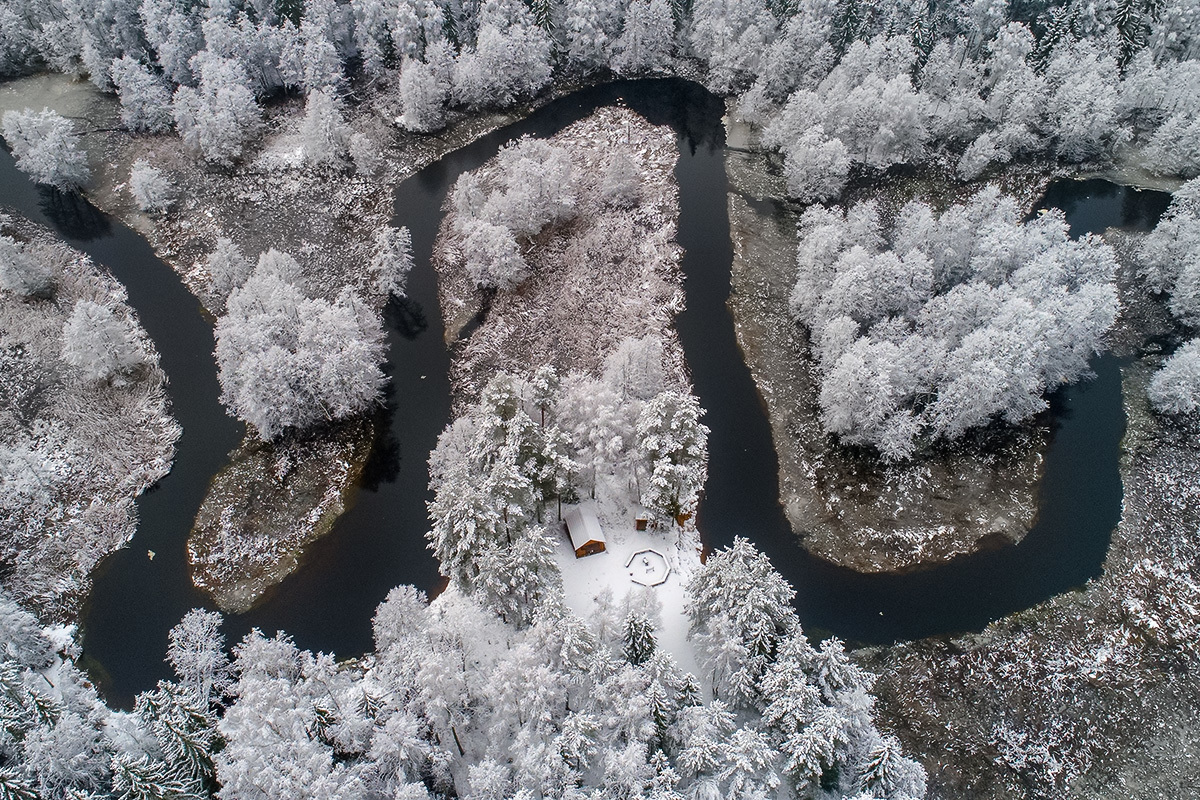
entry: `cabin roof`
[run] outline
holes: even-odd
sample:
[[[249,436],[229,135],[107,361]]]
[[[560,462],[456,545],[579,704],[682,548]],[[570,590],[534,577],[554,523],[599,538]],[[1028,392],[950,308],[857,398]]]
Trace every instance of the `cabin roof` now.
[[[603,531],[598,519],[593,511],[586,507],[576,507],[566,514],[564,520],[573,547],[577,550],[591,542],[606,542]]]

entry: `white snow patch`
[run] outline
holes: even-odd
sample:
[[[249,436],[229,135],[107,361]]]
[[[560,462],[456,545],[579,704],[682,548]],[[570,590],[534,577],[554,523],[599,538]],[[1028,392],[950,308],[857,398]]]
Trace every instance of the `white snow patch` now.
[[[597,609],[597,599],[607,588],[618,603],[633,592],[651,592],[662,605],[655,632],[658,645],[671,654],[682,671],[700,675],[693,647],[688,638],[688,620],[684,611],[686,582],[700,565],[700,543],[695,530],[668,529],[636,531],[635,518],[644,512],[640,506],[626,505],[615,498],[609,502],[590,500],[580,505],[589,506],[601,521],[606,537],[606,551],[577,559],[564,528],[555,553],[556,561],[562,573],[564,597],[567,606],[585,620],[592,618]],[[663,556],[670,571],[664,583],[651,587],[646,587],[631,580],[626,564],[636,552],[652,548]]]

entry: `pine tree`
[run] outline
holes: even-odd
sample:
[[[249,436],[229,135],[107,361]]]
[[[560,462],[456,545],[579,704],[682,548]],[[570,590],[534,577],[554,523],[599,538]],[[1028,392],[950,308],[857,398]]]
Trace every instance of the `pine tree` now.
[[[637,424],[637,449],[646,472],[641,501],[651,512],[664,519],[681,521],[694,513],[706,475],[708,428],[698,422],[703,412],[694,396],[666,390],[645,404]]]
[[[136,757],[122,753],[115,756],[112,761],[112,784],[117,800],[194,800],[200,800],[201,796],[198,790],[184,781],[172,775],[164,763],[153,761],[146,755]]]
[[[207,781],[216,774],[211,755],[216,734],[216,719],[180,686],[162,680],[156,689],[139,695],[135,705],[135,711],[141,719],[144,727],[154,735],[171,774],[197,782]]]
[[[6,766],[0,769],[0,800],[39,800],[39,795],[36,789],[36,785],[14,768]]]
[[[644,614],[632,613],[626,617],[623,635],[623,657],[632,665],[639,666],[647,662],[656,650],[656,642],[651,622]]]
[[[873,797],[898,798],[919,798],[925,796],[926,776],[924,769],[914,761],[903,756],[899,742],[893,736],[886,736],[878,739],[876,744],[867,751],[865,762],[860,769],[859,788]]]

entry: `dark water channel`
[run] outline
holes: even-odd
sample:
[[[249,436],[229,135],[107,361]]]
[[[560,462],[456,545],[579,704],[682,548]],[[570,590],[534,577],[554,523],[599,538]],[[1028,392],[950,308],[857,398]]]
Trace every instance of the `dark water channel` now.
[[[680,242],[685,249],[687,307],[677,325],[711,434],[709,477],[698,520],[708,545],[723,546],[741,534],[756,542],[798,591],[797,604],[806,628],[861,642],[879,642],[967,630],[1081,584],[1098,573],[1122,502],[1116,455],[1124,426],[1118,363],[1111,356],[1096,359],[1097,381],[1063,391],[1053,399],[1057,430],[1047,458],[1038,524],[1021,545],[958,560],[942,568],[900,576],[864,576],[811,557],[799,547],[779,506],[776,459],[763,406],[737,345],[727,306],[731,257],[724,164],[723,102],[692,83],[667,80],[617,83],[578,92],[441,159],[396,187],[395,222],[412,230],[416,265],[409,283],[410,299],[388,313],[390,395],[382,419],[385,430],[353,504],[329,535],[311,547],[303,565],[248,614],[228,617],[225,632],[232,643],[252,627],[289,631],[299,646],[349,656],[371,649],[370,618],[390,588],[405,582],[432,590],[438,582],[435,562],[425,547],[428,454],[449,418],[449,364],[430,257],[445,193],[460,173],[485,163],[505,142],[524,134],[547,137],[605,105],[625,104],[656,124],[671,124],[679,136]],[[132,545],[102,563],[81,624],[88,668],[111,702],[124,704],[168,674],[162,660],[168,631],[189,608],[212,604],[191,586],[184,557],[185,541],[210,479],[240,440],[243,427],[222,412],[212,355],[212,330],[197,302],[139,235],[80,200],[32,187],[0,149],[0,203],[56,230],[64,239],[110,269],[128,287],[131,302],[158,347],[169,379],[173,412],[185,429],[173,471],[138,501],[140,527]],[[1076,234],[1115,225],[1150,227],[1165,206],[1164,194],[1134,192],[1099,181],[1054,184],[1046,202],[1064,208]]]

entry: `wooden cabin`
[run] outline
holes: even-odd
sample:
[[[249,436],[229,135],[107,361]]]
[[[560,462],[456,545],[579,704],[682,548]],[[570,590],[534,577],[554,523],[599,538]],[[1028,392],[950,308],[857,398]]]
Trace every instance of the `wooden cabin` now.
[[[595,514],[590,508],[576,507],[567,513],[564,520],[571,543],[577,558],[605,551],[606,545],[604,534],[599,521]]]

